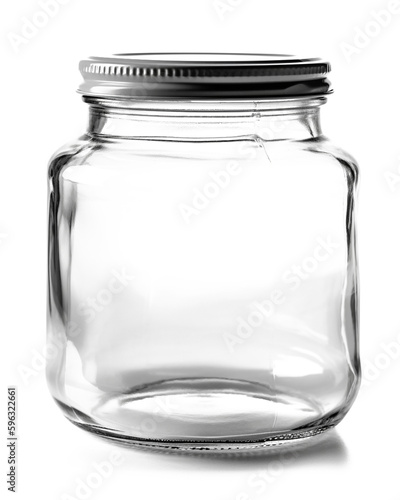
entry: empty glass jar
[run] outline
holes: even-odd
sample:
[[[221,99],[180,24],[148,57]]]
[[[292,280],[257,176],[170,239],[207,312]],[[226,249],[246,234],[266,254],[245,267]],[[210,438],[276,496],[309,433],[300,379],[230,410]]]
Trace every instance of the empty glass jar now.
[[[328,63],[318,59],[302,59],[288,56],[220,54],[127,54],[81,61],[80,69],[85,80],[79,89],[90,109],[88,132],[53,155],[49,169],[49,353],[47,376],[51,393],[67,417],[76,425],[109,438],[136,445],[190,451],[247,450],[310,437],[332,427],[344,417],[355,397],[359,383],[357,270],[354,209],[358,171],[354,160],[321,134],[320,109],[330,91]]]

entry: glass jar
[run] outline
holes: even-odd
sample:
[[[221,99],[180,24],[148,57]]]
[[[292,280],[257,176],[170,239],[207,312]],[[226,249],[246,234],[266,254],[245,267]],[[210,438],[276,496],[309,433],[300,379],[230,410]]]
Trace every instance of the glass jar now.
[[[357,262],[356,255],[354,209],[358,172],[354,159],[331,143],[320,131],[320,108],[330,92],[329,64],[319,59],[301,59],[290,56],[218,54],[127,54],[81,61],[80,69],[85,80],[79,89],[91,113],[87,133],[52,156],[49,169],[49,317],[47,377],[52,396],[73,424],[108,438],[140,446],[193,451],[255,450],[273,444],[304,440],[336,425],[349,410],[359,387]]]

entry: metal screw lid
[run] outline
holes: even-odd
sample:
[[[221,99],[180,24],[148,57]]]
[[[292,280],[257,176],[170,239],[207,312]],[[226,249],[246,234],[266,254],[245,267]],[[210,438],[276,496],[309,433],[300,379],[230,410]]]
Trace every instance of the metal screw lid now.
[[[260,98],[276,98],[326,94],[330,92],[330,83],[327,77],[331,64],[318,58],[303,58],[287,55],[255,54],[180,53],[146,53],[142,54],[117,54],[110,57],[91,57],[80,62],[79,68],[84,80],[78,91],[87,96],[115,98],[166,99],[225,99]]]

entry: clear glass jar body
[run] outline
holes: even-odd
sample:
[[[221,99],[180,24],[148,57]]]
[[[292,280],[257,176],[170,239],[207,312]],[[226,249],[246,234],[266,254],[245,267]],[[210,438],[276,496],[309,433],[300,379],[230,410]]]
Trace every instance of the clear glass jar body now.
[[[321,134],[318,109],[324,98],[205,103],[197,102],[143,102],[91,99],[89,131],[77,141],[56,153],[49,167],[49,343],[54,354],[48,362],[47,375],[51,393],[68,418],[77,425],[107,437],[139,445],[182,450],[246,450],[317,434],[339,422],[352,404],[359,386],[357,272],[355,246],[354,206],[358,173],[355,161]]]

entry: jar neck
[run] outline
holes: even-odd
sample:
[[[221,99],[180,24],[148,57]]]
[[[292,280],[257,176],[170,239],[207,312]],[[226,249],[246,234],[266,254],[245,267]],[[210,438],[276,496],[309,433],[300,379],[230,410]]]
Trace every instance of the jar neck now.
[[[320,106],[326,102],[326,97],[236,101],[231,100],[221,101],[158,101],[118,100],[83,97],[90,107],[88,134],[99,139],[109,139],[178,138],[182,140],[205,139],[219,140],[225,138],[254,135],[265,140],[306,140],[321,136],[320,117]]]

